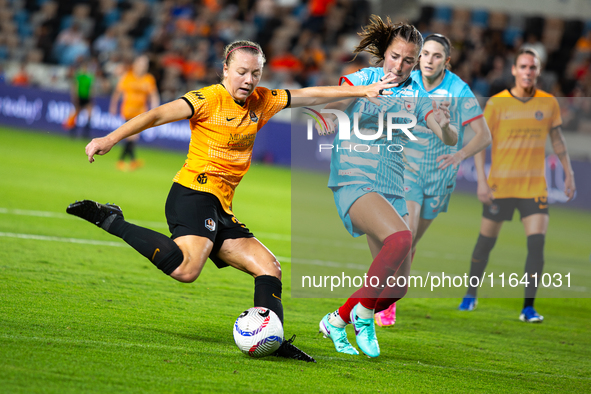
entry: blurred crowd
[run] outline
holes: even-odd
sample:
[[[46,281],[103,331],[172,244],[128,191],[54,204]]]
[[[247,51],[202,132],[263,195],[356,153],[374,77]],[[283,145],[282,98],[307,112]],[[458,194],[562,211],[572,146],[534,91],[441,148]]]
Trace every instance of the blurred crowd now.
[[[95,94],[110,95],[118,78],[138,54],[147,54],[150,60],[150,73],[155,76],[163,103],[190,91],[220,80],[223,47],[237,38],[258,41],[264,49],[267,59],[262,86],[294,88],[316,85],[337,84],[339,76],[367,66],[371,59],[362,55],[353,60],[352,51],[359,41],[356,34],[367,21],[372,11],[372,2],[368,0],[98,0],[75,1],[34,0],[0,0],[0,79],[12,84],[37,86],[58,90],[67,90],[71,73],[83,59],[90,59],[96,77]],[[516,50],[525,44],[534,47],[541,55],[544,65],[541,88],[559,97],[591,97],[591,21],[536,17],[444,7],[423,7],[417,20],[412,21],[424,35],[436,32],[447,35],[453,43],[451,69],[469,84],[477,96],[488,97],[512,85],[511,66]],[[389,15],[394,22],[398,20],[396,15]]]

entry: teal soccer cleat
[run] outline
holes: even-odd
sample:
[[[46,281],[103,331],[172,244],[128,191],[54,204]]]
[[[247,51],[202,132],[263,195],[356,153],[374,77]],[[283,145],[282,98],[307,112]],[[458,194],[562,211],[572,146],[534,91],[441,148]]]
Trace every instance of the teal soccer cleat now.
[[[320,322],[319,325],[319,330],[324,336],[329,338],[333,341],[336,351],[342,353],[354,355],[358,355],[359,353],[350,343],[347,338],[346,330],[343,328],[336,327],[329,323],[328,318],[330,314],[329,312]]]
[[[356,341],[359,348],[369,357],[376,357],[380,355],[380,350],[375,331],[374,318],[366,319],[359,318],[356,313],[357,309],[357,304],[351,312],[350,316],[356,335]]]

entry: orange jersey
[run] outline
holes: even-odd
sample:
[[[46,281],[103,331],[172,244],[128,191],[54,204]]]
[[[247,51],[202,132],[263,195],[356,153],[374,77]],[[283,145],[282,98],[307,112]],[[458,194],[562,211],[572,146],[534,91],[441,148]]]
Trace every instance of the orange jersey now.
[[[155,78],[150,74],[145,74],[140,77],[136,76],[132,71],[128,71],[119,81],[117,87],[122,93],[123,98],[121,108],[121,114],[124,119],[128,120],[145,112],[148,110],[148,97],[157,90]]]
[[[250,166],[254,141],[257,133],[272,116],[289,105],[290,101],[289,91],[283,90],[271,90],[258,86],[243,105],[237,104],[222,84],[218,84],[190,92],[181,97],[193,108],[193,115],[189,118],[192,135],[188,154],[185,163],[173,180],[188,188],[213,194],[219,199],[225,211],[232,215],[232,201],[236,187]]]
[[[508,89],[488,99],[484,112],[484,116],[492,134],[492,155],[490,172],[488,178],[488,183],[494,194],[494,198],[531,198],[547,196],[547,187],[545,177],[545,147],[548,134],[551,129],[560,126],[562,122],[558,103],[554,96],[538,89],[533,97],[524,102],[513,96]]]

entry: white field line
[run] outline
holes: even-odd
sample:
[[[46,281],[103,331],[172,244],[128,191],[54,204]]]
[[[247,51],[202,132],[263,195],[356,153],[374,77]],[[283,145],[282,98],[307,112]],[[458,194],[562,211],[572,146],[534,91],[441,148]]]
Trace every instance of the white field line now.
[[[123,241],[104,241],[88,239],[83,239],[16,233],[4,232],[0,232],[0,237],[14,238],[44,241],[68,243],[94,245],[118,247],[128,247]],[[276,256],[280,262],[289,263],[336,268],[363,270],[367,270],[368,266],[363,264],[346,263],[316,259],[305,259],[297,258],[293,259],[286,256]],[[79,219],[65,213],[2,208],[0,206],[0,214],[6,214],[63,219]],[[260,237],[282,241],[291,241],[291,236],[283,234],[268,233],[256,232]],[[419,254],[429,257],[436,257],[448,260],[454,260],[459,257],[451,254],[441,255],[435,252],[423,250]],[[305,243],[319,243],[326,246],[326,242],[316,238],[294,237],[298,242]],[[161,222],[147,221],[133,221],[139,225],[154,227],[167,227],[167,225]],[[572,286],[566,291],[581,292],[587,292],[589,288],[581,286]],[[346,247],[351,247],[351,245],[343,242],[334,242],[329,246]],[[425,272],[412,270],[410,275],[420,275],[424,276]],[[355,247],[362,246],[365,250],[365,245],[354,245]],[[441,277],[442,273],[432,273]]]

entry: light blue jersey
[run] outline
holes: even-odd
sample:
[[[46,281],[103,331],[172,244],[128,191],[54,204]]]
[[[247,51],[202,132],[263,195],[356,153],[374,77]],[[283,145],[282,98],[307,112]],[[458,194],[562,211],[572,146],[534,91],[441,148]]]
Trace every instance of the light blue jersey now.
[[[424,196],[443,196],[450,193],[454,190],[456,177],[458,169],[450,166],[443,170],[437,168],[440,163],[436,162],[437,157],[443,154],[453,154],[463,147],[463,137],[465,126],[471,122],[483,116],[482,111],[478,102],[468,85],[452,72],[446,70],[444,78],[437,87],[427,92],[431,98],[437,101],[451,101],[450,112],[451,118],[450,123],[455,126],[458,131],[458,143],[454,146],[445,145],[431,130],[419,124],[414,130],[414,134],[418,137],[418,141],[411,141],[405,146],[404,153],[406,162],[405,181],[407,193],[407,199],[416,201],[409,192],[409,186],[421,188]],[[419,70],[411,72],[411,78],[424,90],[421,74]]]
[[[381,115],[383,119],[383,138],[368,140],[359,139],[352,130],[350,140],[340,140],[336,134],[331,160],[331,169],[328,187],[335,188],[350,185],[367,184],[374,191],[385,194],[404,197],[404,166],[402,150],[409,140],[405,133],[397,129],[393,131],[391,141],[386,138],[387,121],[385,113],[400,113],[414,115],[418,123],[426,126],[426,117],[432,110],[432,104],[426,92],[415,82],[410,78],[399,87],[387,89],[394,94],[387,96],[383,96],[379,98],[383,105],[379,107],[366,99],[359,99],[355,101],[346,109],[353,130],[354,114],[359,113],[359,129],[362,134],[375,134],[378,129],[378,120]],[[379,67],[365,68],[340,80],[355,86],[368,85],[377,82],[384,76],[383,68]],[[395,118],[393,123],[410,123],[412,119],[401,116]]]
[[[431,98],[410,77],[401,86],[389,89],[394,94],[380,97],[381,106],[379,107],[366,99],[357,99],[345,111],[351,123],[351,139],[340,139],[340,131],[335,137],[331,160],[331,171],[328,185],[333,191],[338,212],[347,230],[354,236],[361,236],[363,232],[352,224],[348,211],[355,201],[366,193],[375,192],[382,194],[392,205],[401,217],[408,213],[404,197],[404,163],[402,151],[409,138],[399,129],[393,129],[391,139],[387,138],[387,114],[399,113],[391,123],[408,124],[413,121],[407,115],[416,117],[417,123],[426,126],[426,118],[432,111]],[[341,82],[356,86],[367,85],[377,82],[384,76],[383,68],[366,68],[341,78]],[[379,129],[379,118],[383,119],[382,138],[365,140],[355,135],[353,129],[356,116],[358,120],[358,129],[362,135],[375,135]],[[412,133],[414,129],[408,129]]]

